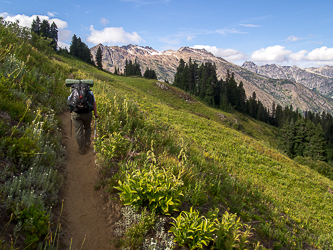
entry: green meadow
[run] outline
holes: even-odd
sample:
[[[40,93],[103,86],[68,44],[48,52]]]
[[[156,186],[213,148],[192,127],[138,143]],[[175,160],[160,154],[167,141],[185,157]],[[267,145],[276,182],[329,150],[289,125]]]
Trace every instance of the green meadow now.
[[[66,101],[69,89],[65,87],[65,79],[94,79],[93,89],[100,116],[97,127],[98,137],[94,145],[101,176],[95,188],[103,188],[110,198],[121,201],[124,207],[123,216],[127,222],[118,221],[118,246],[131,249],[176,249],[182,246],[191,249],[332,249],[333,243],[333,181],[330,175],[324,176],[313,169],[326,168],[328,164],[305,158],[294,162],[277,149],[277,129],[236,112],[230,113],[208,107],[198,99],[170,85],[138,77],[122,77],[105,72],[69,56],[57,54],[50,49],[45,41],[31,38],[28,31],[20,29],[14,25],[0,25],[0,137],[0,210],[2,227],[0,249],[17,249],[21,246],[33,249],[59,249],[59,218],[53,214],[52,206],[61,206],[59,191],[62,181],[62,168],[65,158],[57,114],[67,112]],[[12,238],[7,238],[8,233],[13,234]]]

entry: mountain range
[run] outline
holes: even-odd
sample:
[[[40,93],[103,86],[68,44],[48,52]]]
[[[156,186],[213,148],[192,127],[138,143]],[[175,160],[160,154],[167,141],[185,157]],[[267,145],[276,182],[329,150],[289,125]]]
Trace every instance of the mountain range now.
[[[176,51],[170,50],[159,52],[150,47],[143,47],[135,45],[120,46],[105,46],[101,44],[91,47],[91,54],[95,57],[98,47],[101,47],[103,58],[102,64],[104,69],[113,73],[116,66],[122,74],[124,71],[126,60],[136,61],[140,64],[142,73],[148,68],[154,70],[159,80],[172,82],[181,58],[187,63],[190,59],[199,64],[210,62],[216,64],[216,71],[219,78],[225,79],[227,71],[234,72],[235,78],[237,82],[242,81],[248,98],[255,91],[257,97],[266,107],[271,108],[273,103],[279,104],[283,107],[291,105],[295,108],[299,108],[302,111],[309,110],[315,112],[320,112],[324,111],[333,112],[333,103],[331,97],[333,93],[333,67],[316,68],[302,69],[295,66],[291,67],[286,67],[275,65],[258,66],[251,62],[245,62],[243,66],[238,66],[212,54],[204,49],[196,49],[188,47],[183,47]]]
[[[266,76],[270,78],[277,79],[288,79],[302,84],[308,88],[316,91],[328,97],[332,97],[333,93],[333,66],[327,66],[319,68],[305,68],[305,69],[295,66],[281,66],[274,64],[268,65],[258,66],[252,62],[247,61],[241,66],[255,73]]]

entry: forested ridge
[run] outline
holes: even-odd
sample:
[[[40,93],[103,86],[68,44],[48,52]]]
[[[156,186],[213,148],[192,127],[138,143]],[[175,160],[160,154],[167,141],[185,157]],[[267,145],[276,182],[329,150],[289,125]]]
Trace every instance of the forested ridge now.
[[[211,106],[229,112],[234,110],[250,116],[258,120],[279,128],[279,133],[278,137],[280,149],[284,151],[291,158],[298,156],[310,157],[316,160],[324,160],[331,162],[333,158],[332,152],[333,148],[333,119],[332,115],[323,111],[322,114],[314,113],[310,111],[304,111],[294,110],[292,105],[284,107],[277,105],[273,102],[271,110],[263,105],[261,101],[256,98],[256,94],[254,91],[248,99],[242,82],[237,83],[234,77],[234,73],[228,70],[224,80],[217,78],[216,70],[216,66],[209,62],[199,65],[190,58],[187,64],[181,58],[175,76],[174,85],[193,95],[197,96],[206,103]]]

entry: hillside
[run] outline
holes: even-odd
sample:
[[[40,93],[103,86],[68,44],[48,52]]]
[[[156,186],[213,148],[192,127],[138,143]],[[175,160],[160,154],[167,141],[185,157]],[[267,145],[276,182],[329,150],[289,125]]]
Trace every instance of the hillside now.
[[[113,72],[116,65],[120,70],[121,74],[124,69],[126,59],[134,61],[137,60],[141,67],[142,73],[148,68],[153,69],[156,73],[159,80],[167,80],[172,83],[175,74],[181,58],[186,62],[191,59],[199,64],[207,62],[215,63],[218,77],[225,78],[227,71],[234,72],[237,82],[242,81],[248,97],[255,91],[258,98],[266,107],[271,108],[273,102],[279,104],[283,107],[292,105],[302,111],[308,110],[318,112],[326,111],[333,112],[333,104],[331,99],[323,96],[316,91],[312,90],[311,86],[307,87],[300,83],[287,79],[273,79],[263,75],[255,73],[247,69],[228,62],[220,57],[216,57],[211,53],[203,49],[197,49],[186,47],[181,48],[177,51],[167,50],[169,51],[159,52],[149,47],[142,47],[134,45],[122,46],[123,47],[114,46],[108,47],[100,44],[91,48],[91,53],[95,56],[98,47],[102,47],[103,61],[103,69]],[[326,89],[324,94],[329,95],[331,89]]]
[[[61,199],[66,196],[59,192],[64,178],[70,170],[65,167],[65,150],[61,144],[61,134],[59,130],[59,114],[66,110],[66,99],[68,92],[64,85],[66,78],[94,80],[94,90],[100,118],[97,127],[97,138],[94,146],[99,177],[95,186],[89,181],[81,180],[82,184],[96,189],[96,195],[103,193],[106,199],[102,206],[112,220],[113,237],[117,237],[118,241],[112,243],[112,248],[119,245],[133,249],[141,244],[147,249],[153,244],[165,250],[167,246],[176,249],[180,247],[206,249],[213,247],[235,249],[329,249],[333,247],[332,231],[333,227],[333,185],[331,169],[326,163],[303,158],[293,161],[276,149],[277,129],[238,113],[228,113],[208,107],[193,97],[176,88],[157,81],[136,77],[123,77],[110,74],[69,56],[59,55],[47,49],[47,43],[42,40],[32,46],[29,36],[24,37],[17,28],[12,29],[0,24],[0,74],[1,78],[0,93],[0,134],[1,138],[0,151],[0,196],[1,228],[6,228],[5,233],[0,233],[2,249],[11,249],[11,242],[20,247],[38,243],[48,249],[62,249],[54,242],[59,240]],[[108,208],[117,209],[123,214],[115,218]],[[328,169],[325,177],[312,169]],[[15,233],[21,240],[12,242],[9,236]],[[69,238],[72,232],[62,231],[61,236]],[[65,223],[60,223],[67,230],[71,227]],[[30,230],[37,225],[39,230]],[[86,222],[83,216],[80,224]],[[129,204],[140,209],[135,210]],[[79,174],[72,178],[79,178]]]

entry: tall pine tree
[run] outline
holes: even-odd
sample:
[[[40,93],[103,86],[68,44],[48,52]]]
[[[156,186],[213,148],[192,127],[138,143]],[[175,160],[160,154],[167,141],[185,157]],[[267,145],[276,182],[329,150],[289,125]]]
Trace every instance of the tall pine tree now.
[[[97,50],[95,59],[97,64],[97,68],[101,70],[103,69],[102,60],[103,57],[101,47],[99,46]]]

